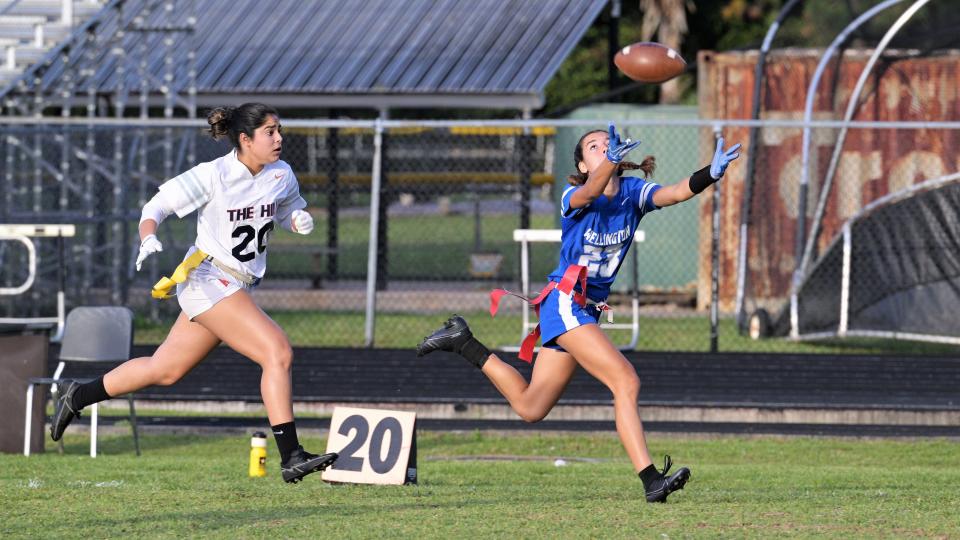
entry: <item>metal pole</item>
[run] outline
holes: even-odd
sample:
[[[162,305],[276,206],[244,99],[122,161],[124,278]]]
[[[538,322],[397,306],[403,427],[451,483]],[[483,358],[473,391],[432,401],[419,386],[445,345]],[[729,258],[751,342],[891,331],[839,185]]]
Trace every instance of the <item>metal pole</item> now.
[[[61,342],[63,336],[65,319],[65,296],[66,282],[65,277],[67,273],[67,262],[65,256],[65,243],[63,230],[58,232],[57,241],[57,257],[58,255],[57,276],[58,287],[57,296],[57,305],[58,321],[56,330],[54,336],[52,336],[51,341]]]
[[[844,225],[843,232],[843,249],[842,253],[843,257],[842,268],[840,310],[839,318],[838,335],[842,337],[846,335],[848,328],[851,263],[852,241],[851,222],[849,221]]]
[[[43,158],[42,149],[43,136],[41,134],[41,130],[45,130],[44,126],[39,126],[34,130],[33,147],[31,154],[33,161],[33,177],[34,181],[33,192],[33,211],[37,213],[42,212],[43,192],[43,188],[41,162]],[[41,85],[37,84],[34,88],[34,108],[33,113],[34,117],[39,118],[43,116],[43,105],[44,99]],[[25,142],[28,139],[24,137]]]
[[[85,245],[86,251],[84,255],[81,301],[86,303],[94,278],[93,261],[95,257],[95,234],[96,225],[92,223],[95,213],[94,201],[95,173],[94,168],[95,142],[95,128],[92,123],[87,125],[85,147],[85,155],[86,165],[84,179],[83,205],[86,217],[89,221],[85,228]],[[94,79],[94,73],[96,42],[96,35],[93,28],[88,28],[86,38],[86,64],[80,75],[85,78],[87,97],[86,112],[87,119],[92,119],[96,117],[96,91]]]
[[[711,298],[710,321],[711,328],[710,333],[710,353],[718,353],[719,297],[719,253],[720,227],[721,181],[713,184],[712,207],[711,270]],[[714,129],[714,137],[719,138],[721,133],[718,125]]]
[[[197,95],[196,76],[197,69],[196,64],[197,48],[195,2],[189,2],[187,9],[187,18],[186,23],[188,35],[185,40],[188,46],[187,59],[188,64],[187,99],[187,117],[193,119],[197,117],[196,93]],[[196,161],[196,153],[197,133],[195,129],[186,130],[188,139],[187,160],[187,166],[191,167]]]
[[[520,229],[530,229],[530,201],[531,177],[533,170],[533,165],[529,157],[532,153],[535,142],[529,126],[525,126],[522,132],[518,139],[518,164],[520,187]],[[532,117],[532,111],[528,108],[523,110],[522,115],[524,120],[530,120]]]
[[[39,126],[34,130],[33,143],[33,147],[29,152],[33,162],[33,212],[38,213],[42,212],[43,190],[42,173],[41,162],[43,158],[42,151],[42,137],[40,132],[45,130],[44,126]]]
[[[380,163],[379,192],[378,204],[377,269],[377,290],[386,290],[388,286],[389,272],[388,212],[388,207],[392,200],[389,188],[389,175],[384,171],[390,167],[383,165],[389,158],[389,138],[382,132],[380,136]],[[389,114],[387,109],[381,109],[380,118],[387,120]]]
[[[69,205],[69,187],[71,180],[70,170],[72,158],[71,154],[73,130],[65,125],[62,131],[62,139],[60,170],[60,186],[58,202],[58,207],[61,212],[67,212]],[[68,119],[71,115],[71,109],[74,92],[75,70],[71,69],[70,57],[71,47],[67,46],[62,50],[61,61],[64,67],[62,98],[61,117]]]
[[[481,205],[480,197],[479,193],[475,192],[472,195],[474,206],[474,244],[473,249],[475,253],[480,253],[482,248],[482,240]]]
[[[189,3],[187,9],[187,17],[186,24],[188,35],[185,40],[189,48],[187,53],[188,69],[188,74],[187,89],[188,97],[187,101],[188,105],[187,116],[192,119],[196,118],[197,110],[196,100],[197,90],[197,85],[196,81],[197,69],[196,61],[197,53],[196,16],[195,11],[197,7],[195,1]],[[191,154],[188,154],[188,163],[192,166],[195,160],[195,148],[191,148]]]
[[[163,114],[164,118],[169,119],[173,118],[174,102],[173,76],[174,66],[174,33],[166,28],[170,27],[174,8],[172,0],[166,0],[163,5],[163,13],[156,22],[161,26],[163,49],[163,82],[160,88],[164,98]],[[172,127],[164,127],[163,132],[162,148],[163,158],[163,181],[174,177],[174,135]],[[152,25],[147,27],[150,32],[156,27]],[[173,229],[167,229],[168,234],[173,232]],[[192,215],[190,219],[196,219]],[[176,240],[170,243],[174,244]]]
[[[746,322],[746,315],[744,307],[744,301],[746,282],[746,266],[754,182],[755,166],[760,144],[759,133],[759,127],[754,126],[749,129],[747,163],[741,212],[737,273],[737,287],[735,303],[735,312],[738,327],[741,331],[745,330]],[[780,28],[782,23],[793,9],[799,4],[801,0],[789,0],[786,6],[782,8],[776,20],[769,28],[761,47],[754,74],[753,100],[751,116],[754,120],[758,119],[762,101],[762,88],[765,60],[774,38]]]
[[[371,179],[370,224],[369,231],[365,325],[365,346],[373,348],[374,342],[376,296],[377,286],[377,263],[380,204],[380,190],[381,178],[383,117],[378,117],[375,122],[374,131],[374,150]]]
[[[0,207],[0,222],[7,222],[9,212],[12,205],[12,164],[11,145],[8,140],[9,135],[4,131],[2,134],[2,149],[4,153],[4,161],[6,169],[1,177],[3,182],[0,182],[0,193],[4,194],[3,199],[3,203]]]
[[[327,241],[327,279],[338,279],[338,255],[337,251],[338,243],[339,193],[339,163],[338,159],[339,139],[339,128],[332,127],[327,130],[325,141],[328,157],[328,182],[327,205],[328,214]]]
[[[113,177],[113,193],[114,201],[113,210],[112,241],[114,248],[111,264],[112,284],[111,288],[112,300],[115,305],[123,305],[127,302],[126,271],[126,247],[129,243],[129,229],[126,225],[127,201],[128,188],[123,168],[123,156],[124,130],[120,128],[114,130]],[[117,12],[117,27],[114,37],[114,46],[112,50],[117,58],[116,62],[117,84],[114,101],[114,114],[117,119],[123,119],[127,97],[126,82],[126,53],[123,47],[125,35],[123,24],[123,3],[119,3],[116,8]]]
[[[875,130],[956,130],[960,129],[960,121],[861,121],[821,120],[806,122],[802,120],[761,120],[718,118],[703,119],[687,119],[665,120],[646,119],[626,120],[621,123],[626,127],[685,127],[710,128],[719,123],[725,128],[758,126],[764,129],[773,128],[783,128],[801,130],[806,127],[812,128],[837,129],[841,128]],[[465,120],[461,121],[439,120],[416,120],[416,128],[480,127],[513,128],[519,129],[543,127],[545,120]],[[113,118],[102,118],[94,121],[98,125],[107,127],[122,126],[180,127],[197,128],[206,127],[203,121],[180,118],[169,119],[155,118],[145,122],[132,118],[119,122]],[[45,116],[39,119],[28,114],[22,115],[4,116],[1,124],[19,126],[32,126],[38,123],[46,124],[83,126],[91,122],[85,119],[74,119]],[[358,127],[364,128],[372,125],[373,121],[325,119],[321,120],[301,120],[288,118],[284,122],[285,127],[301,127],[310,128],[319,126]],[[551,120],[545,124],[555,127],[595,127],[589,120],[575,120]],[[383,122],[384,129],[402,128],[411,126],[410,120],[389,120]]]
[[[519,228],[524,229],[529,229],[530,225],[531,203],[530,198],[532,167],[532,164],[529,157],[532,152],[533,146],[533,135],[524,133],[519,136],[519,143],[518,148],[519,152],[520,192],[520,219]]]
[[[529,241],[525,236],[520,244],[520,264],[521,268],[520,272],[522,288],[523,293],[525,297],[530,297],[529,282]],[[521,342],[530,330],[530,305],[524,301],[522,315],[522,321],[523,325],[521,335]]]
[[[5,169],[3,175],[5,182],[2,190],[4,203],[4,216],[9,216],[15,207],[14,198],[17,188],[15,182],[14,170],[16,170],[15,163],[15,156],[14,137],[13,133],[8,131],[4,136],[5,148],[5,157],[4,155]]]
[[[147,3],[141,12],[134,18],[132,26],[133,30],[141,34],[137,54],[138,58],[137,67],[138,78],[140,82],[138,102],[139,106],[139,119],[146,120],[149,116],[148,98],[149,94],[149,82],[147,77],[148,35],[143,29],[144,28],[153,8],[152,3]],[[138,186],[139,193],[138,206],[145,205],[150,194],[147,193],[148,177],[148,159],[149,133],[146,127],[146,123],[143,123],[139,130],[140,143],[139,147],[138,166],[139,179]],[[147,264],[151,284],[158,278],[158,257],[151,257]],[[157,322],[160,318],[158,302],[149,302],[150,319]]]
[[[162,40],[163,44],[163,62],[164,70],[162,91],[164,98],[163,116],[167,119],[173,118],[174,99],[173,80],[174,61],[173,52],[173,33],[165,30]],[[163,147],[163,157],[164,179],[170,179],[173,175],[173,129],[167,126],[164,130]],[[163,22],[169,24],[174,5],[168,0],[164,5]]]

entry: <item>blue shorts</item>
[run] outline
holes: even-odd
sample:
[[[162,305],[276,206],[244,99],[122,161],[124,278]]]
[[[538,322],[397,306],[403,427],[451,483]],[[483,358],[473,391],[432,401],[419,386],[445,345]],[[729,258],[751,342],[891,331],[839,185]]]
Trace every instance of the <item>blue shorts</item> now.
[[[598,324],[601,311],[593,303],[583,307],[574,301],[572,295],[565,294],[558,289],[553,289],[540,306],[539,320],[543,347],[565,352],[563,348],[556,343],[556,338],[570,330],[585,324]]]

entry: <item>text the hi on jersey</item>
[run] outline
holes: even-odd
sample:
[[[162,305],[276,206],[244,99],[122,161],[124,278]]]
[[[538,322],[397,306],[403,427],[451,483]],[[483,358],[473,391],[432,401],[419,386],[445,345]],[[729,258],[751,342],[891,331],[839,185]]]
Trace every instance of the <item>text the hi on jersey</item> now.
[[[259,211],[259,215],[256,215],[254,206],[227,210],[229,222],[233,222],[259,218],[270,218],[274,216],[276,212],[277,205],[276,201],[268,204],[260,205]]]

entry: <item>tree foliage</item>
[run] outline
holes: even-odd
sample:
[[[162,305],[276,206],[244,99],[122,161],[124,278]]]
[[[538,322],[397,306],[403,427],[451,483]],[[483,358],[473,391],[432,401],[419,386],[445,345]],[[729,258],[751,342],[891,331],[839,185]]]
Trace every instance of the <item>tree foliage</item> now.
[[[647,39],[662,41],[675,34],[680,37],[679,51],[689,64],[695,64],[698,52],[705,50],[721,51],[759,49],[766,33],[788,0],[702,0],[694,3],[686,0],[623,0],[622,15],[619,19],[619,46]],[[609,90],[607,66],[612,54],[606,41],[611,20],[609,9],[605,9],[559,70],[546,89],[544,111],[554,111],[588,100]],[[855,18],[877,3],[872,0],[804,0],[784,23],[772,47],[824,48]],[[909,26],[898,38],[903,47],[944,48],[951,35],[957,41],[955,29],[960,22],[960,14],[948,6],[931,3]],[[873,46],[905,8],[899,7],[885,11],[852,34],[850,46]],[[637,103],[657,103],[660,98],[661,85],[643,85],[638,89],[607,100]],[[681,77],[679,101],[690,103],[696,100],[696,80],[694,72]],[[615,85],[620,86],[631,82],[619,75]],[[678,20],[681,14],[685,16],[685,21]]]

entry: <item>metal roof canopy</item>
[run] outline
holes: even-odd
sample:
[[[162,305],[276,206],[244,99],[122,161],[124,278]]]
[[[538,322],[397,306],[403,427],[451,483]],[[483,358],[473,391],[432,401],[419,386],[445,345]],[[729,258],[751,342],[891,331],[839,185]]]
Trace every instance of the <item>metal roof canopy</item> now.
[[[81,28],[5,90],[0,88],[0,97],[13,91],[21,95],[42,94],[47,105],[61,105],[65,87],[82,96],[92,90],[98,95],[137,94],[142,82],[132,66],[144,60],[151,87],[148,99],[151,105],[164,105],[165,56],[175,51],[171,88],[175,94],[188,94],[189,69],[188,52],[194,50],[196,106],[212,106],[258,99],[279,107],[344,108],[495,108],[531,110],[542,106],[544,87],[608,2],[604,0],[252,0],[180,0],[168,2],[158,10],[156,0],[118,0],[109,4],[89,25],[95,41]],[[191,16],[197,17],[191,33],[182,29]]]

